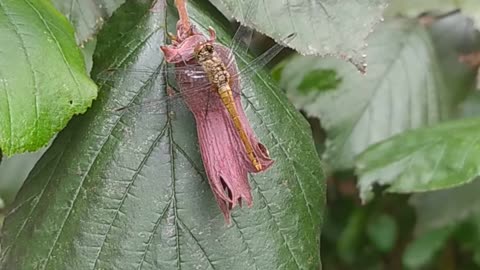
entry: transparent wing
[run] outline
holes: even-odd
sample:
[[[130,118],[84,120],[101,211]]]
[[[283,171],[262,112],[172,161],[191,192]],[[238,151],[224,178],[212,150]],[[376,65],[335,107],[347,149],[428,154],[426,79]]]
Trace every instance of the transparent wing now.
[[[165,106],[167,102],[174,104],[181,101],[183,96],[188,95],[190,102],[205,102],[205,112],[207,115],[209,111],[218,109],[218,94],[211,92],[206,92],[204,88],[211,88],[207,75],[198,65],[187,65],[182,67],[166,66],[160,70],[144,69],[133,69],[129,68],[123,69],[111,68],[101,72],[96,76],[97,80],[100,84],[107,84],[111,87],[121,84],[126,81],[131,80],[135,80],[147,84],[152,76],[164,76],[171,86],[164,97],[158,99],[144,100],[138,101],[134,104],[125,107],[111,108],[118,111],[129,109],[140,110],[146,113],[152,113],[157,114],[161,112],[165,113]],[[231,79],[240,81],[243,88],[249,83],[249,80],[256,71],[262,68],[276,56],[284,47],[281,44],[276,44],[244,67],[237,74],[231,74]],[[181,93],[179,92],[175,82],[176,75],[182,74],[190,79],[191,82],[189,86],[184,85]],[[293,34],[284,39],[285,44],[296,36]],[[232,89],[234,97],[241,95],[241,91],[234,91],[237,89]],[[208,96],[206,100],[205,95]]]
[[[164,76],[163,72],[158,72],[151,71],[126,69],[122,71],[124,73],[111,73],[109,78],[101,82],[97,81],[101,85],[106,84],[110,87],[117,87],[128,88],[133,87],[140,88],[149,88],[153,87],[159,89],[151,89],[154,91],[165,91],[165,93],[160,93],[156,96],[161,96],[160,98],[150,99],[144,99],[140,97],[136,97],[128,106],[109,108],[112,111],[122,111],[129,110],[152,114],[167,113],[166,109],[167,105],[172,106],[177,106],[179,102],[183,102],[187,96],[189,105],[205,108],[204,109],[206,115],[210,111],[217,110],[223,106],[219,97],[212,87],[207,78],[184,75],[181,92],[176,81],[176,77],[171,78],[163,77],[160,84],[154,84],[159,76]],[[234,97],[239,96],[241,92],[232,90]],[[202,68],[197,65],[197,69]],[[122,74],[121,78],[117,74]]]
[[[179,73],[183,73],[187,75],[193,79],[204,79],[208,78],[206,73],[202,70],[195,67],[198,65],[186,65],[181,67],[177,67],[168,65],[164,67],[159,71],[154,69],[148,68],[132,68],[128,67],[124,68],[111,67],[102,71],[93,78],[97,80],[103,82],[110,82],[120,79],[118,78],[139,77],[148,77],[152,74],[158,74],[167,77],[173,77]]]
[[[254,30],[241,24],[248,24],[253,21],[257,17],[258,5],[258,0],[243,0],[249,3],[237,5],[234,11],[232,11],[232,15],[240,21],[240,25],[233,37],[230,47],[231,51],[228,57],[225,61],[226,65],[228,66],[234,63],[236,59],[236,55],[241,57],[247,55],[248,50],[251,43]],[[249,76],[257,70],[262,68],[270,62],[273,58],[279,54],[282,49],[296,37],[296,33],[292,33],[280,41],[280,44],[276,44],[267,50],[254,60],[243,68],[238,74],[232,74],[232,76],[240,76],[244,77]]]
[[[193,65],[185,64],[185,66],[179,67],[167,65],[159,71],[150,69],[134,69],[128,68],[124,69],[113,67],[105,70],[96,76],[98,82],[109,84],[114,87],[123,81],[128,80],[138,80],[143,83],[148,83],[149,78],[155,73],[168,79],[170,86],[166,87],[167,91],[163,98],[146,100],[136,100],[131,105],[112,109],[117,111],[128,110],[139,110],[149,113],[168,113],[165,111],[166,103],[171,103],[174,107],[177,102],[181,102],[187,94],[189,98],[189,103],[196,102],[201,102],[205,103],[205,110],[206,114],[210,110],[218,109],[219,105],[219,99],[218,95],[212,91],[206,93],[205,88],[211,88],[207,75],[198,65]],[[249,80],[254,72],[262,68],[272,60],[284,47],[277,43],[247,65],[243,65],[239,72],[231,75],[232,80],[237,80],[241,82],[242,87],[250,87]],[[246,55],[253,35],[253,30],[245,26],[240,25],[233,37],[228,56],[224,61],[228,67],[236,61],[235,55],[242,57]],[[245,0],[249,2],[246,8],[242,10],[242,5],[238,5],[237,10],[233,11],[237,18],[242,18],[244,23],[250,21],[257,16],[256,0]],[[180,74],[187,77],[191,80],[190,86],[184,86],[181,94],[175,85],[175,78]],[[295,38],[296,34],[291,34],[280,42],[286,44]],[[236,96],[242,95],[240,91],[232,93]]]
[[[292,33],[281,41],[281,44],[276,44],[263,53],[248,64],[239,71],[238,75],[245,77],[245,76],[249,76],[256,71],[262,68],[266,65],[285,48],[283,44],[287,44],[293,40],[296,36],[296,34]]]
[[[240,18],[240,24],[233,37],[232,42],[229,47],[231,48],[231,52],[228,58],[225,62],[227,66],[231,64],[235,59],[235,54],[242,55],[246,55],[251,44],[254,31],[250,28],[242,25],[241,21],[246,22],[251,21],[255,18],[257,10],[255,7],[255,0],[244,0],[250,2],[246,5],[246,9],[243,9],[244,5],[237,5],[234,11],[232,11],[232,16],[236,18]]]

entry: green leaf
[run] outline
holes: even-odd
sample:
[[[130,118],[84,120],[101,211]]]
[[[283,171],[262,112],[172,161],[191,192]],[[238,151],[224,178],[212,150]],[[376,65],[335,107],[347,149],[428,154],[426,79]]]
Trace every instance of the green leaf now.
[[[233,209],[232,225],[227,226],[211,192],[204,174],[198,147],[193,117],[184,105],[172,106],[164,103],[163,113],[152,114],[139,107],[118,111],[113,109],[130,104],[166,96],[166,79],[157,72],[164,67],[164,58],[157,48],[166,41],[166,27],[172,32],[177,19],[170,1],[166,16],[159,0],[154,12],[150,11],[151,2],[129,0],[112,17],[99,35],[92,73],[94,77],[107,67],[122,67],[133,72],[112,78],[114,83],[102,84],[99,98],[85,115],[75,118],[58,137],[30,174],[5,222],[1,242],[3,254],[1,269],[272,269],[318,269],[320,265],[320,230],[325,201],[324,175],[305,120],[298,114],[263,71],[251,79],[256,87],[243,89],[245,94],[243,102],[248,117],[258,137],[268,148],[276,163],[268,171],[250,176],[254,201],[253,208]],[[205,11],[209,8],[191,0],[189,8],[191,18],[203,32],[209,26],[213,26],[221,40],[229,41],[228,36],[218,22],[211,20],[219,15]],[[137,69],[152,70],[153,74],[140,74]]]
[[[403,256],[403,265],[410,269],[417,269],[428,264],[441,249],[445,244],[450,236],[452,232],[452,228],[441,228],[421,235],[408,245]]]
[[[356,166],[359,179],[360,197],[365,201],[373,197],[372,188],[373,184],[389,185],[387,192],[409,193],[436,190],[454,187],[473,181],[480,173],[480,142],[477,137],[480,129],[480,118],[468,119],[448,122],[427,128],[423,128],[401,134],[371,147],[358,157]]]
[[[362,243],[362,241],[364,230],[368,217],[368,212],[367,208],[359,208],[355,209],[349,217],[347,223],[345,227],[341,233],[338,240],[337,251],[338,254],[342,260],[348,263],[352,263],[357,255],[359,247]]]
[[[279,82],[280,81],[283,70],[287,62],[287,60],[285,59],[273,67],[271,73],[272,78],[277,82]]]
[[[313,91],[325,91],[337,88],[341,80],[334,69],[315,69],[310,71],[303,78],[303,80],[298,87],[299,92],[306,94]]]
[[[0,165],[0,197],[4,200],[7,205],[11,203],[14,199],[16,194],[20,188],[37,161],[38,161],[46,149],[42,148],[42,149],[33,153],[26,153],[15,155],[9,158],[5,158]]]
[[[0,147],[5,155],[36,150],[48,143],[52,136],[63,128],[73,115],[85,112],[97,94],[97,87],[86,74],[82,55],[75,43],[73,30],[68,22],[47,0],[35,1],[0,0],[0,51],[2,55],[2,60],[0,64]]]
[[[455,226],[449,226],[455,228],[455,232],[453,236],[454,239],[458,244],[462,250],[473,250],[478,249],[478,244],[480,240],[480,216],[478,213],[472,215],[464,221],[458,224],[451,224]]]
[[[396,239],[397,235],[397,227],[395,221],[391,216],[384,214],[378,215],[371,218],[370,219],[367,226],[367,234],[369,238],[378,249],[383,252],[388,252],[392,250],[395,244]]]
[[[478,191],[480,188],[480,181],[476,180],[472,182],[459,187],[450,189],[413,195],[410,200],[410,204],[415,208],[417,219],[415,231],[419,233],[438,228],[455,225],[466,220],[474,215],[480,214],[480,196],[478,196]]]
[[[460,104],[460,108],[461,116],[466,117],[464,118],[473,117],[480,117],[480,94],[478,91],[474,91],[476,92],[473,92],[467,97],[465,101]]]
[[[407,130],[438,122],[451,116],[460,95],[464,95],[462,91],[451,92],[444,80],[430,37],[424,28],[413,21],[398,19],[384,24],[369,38],[368,57],[369,67],[366,75],[359,74],[354,68],[347,64],[332,58],[306,57],[295,57],[285,66],[280,83],[287,91],[289,97],[296,107],[306,112],[309,116],[320,118],[328,136],[327,147],[324,157],[337,170],[349,169],[353,167],[354,158],[370,145]],[[306,95],[298,90],[303,78],[311,71],[317,69],[335,69],[340,82],[336,90],[321,93],[315,92]]]
[[[382,19],[382,13],[387,4],[387,0],[346,1],[336,0],[332,1],[326,0],[313,1],[307,0],[290,0],[281,4],[276,0],[268,0],[255,2],[254,8],[250,8],[252,2],[257,0],[240,1],[232,0],[209,0],[226,13],[242,23],[252,27],[279,42],[294,32],[297,36],[288,45],[303,54],[314,55],[334,55],[347,59],[363,69],[362,65],[365,61],[363,56],[366,45],[365,39],[370,33],[374,25]],[[252,11],[251,19],[246,20],[244,15],[246,10]]]
[[[111,15],[125,0],[51,0],[57,9],[65,15],[75,28],[77,43],[82,44],[94,36],[101,28],[105,20],[109,18]]]
[[[416,16],[422,13],[432,11],[438,12],[445,13],[459,9],[466,15],[472,18],[475,22],[477,28],[480,28],[480,2],[476,0],[425,0],[421,1],[411,0],[392,0],[392,2],[386,10],[386,15],[389,16],[400,14],[411,16]]]
[[[473,256],[473,261],[477,264],[475,265],[480,266],[480,249],[476,250],[475,249]]]

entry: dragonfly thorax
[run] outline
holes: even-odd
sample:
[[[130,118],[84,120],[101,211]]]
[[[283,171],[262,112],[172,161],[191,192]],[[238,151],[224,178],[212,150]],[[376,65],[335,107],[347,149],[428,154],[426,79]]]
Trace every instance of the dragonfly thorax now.
[[[223,87],[229,85],[230,79],[230,75],[224,63],[220,57],[214,49],[213,45],[210,43],[206,43],[198,46],[195,51],[195,56],[197,61],[201,65],[205,72],[208,76],[209,81],[218,89]]]

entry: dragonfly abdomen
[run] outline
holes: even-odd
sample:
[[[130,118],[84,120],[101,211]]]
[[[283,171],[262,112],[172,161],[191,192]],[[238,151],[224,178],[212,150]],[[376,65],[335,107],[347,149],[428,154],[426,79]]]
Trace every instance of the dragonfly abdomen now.
[[[219,95],[230,116],[231,119],[236,129],[245,148],[248,157],[254,168],[258,171],[262,171],[262,166],[256,157],[252,145],[240,120],[237,109],[236,109],[232,91],[228,84],[217,89]]]

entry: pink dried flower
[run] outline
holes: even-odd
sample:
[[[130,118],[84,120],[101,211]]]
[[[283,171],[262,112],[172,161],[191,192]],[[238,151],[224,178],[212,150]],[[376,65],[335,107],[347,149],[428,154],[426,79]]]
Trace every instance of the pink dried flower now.
[[[249,207],[252,205],[251,189],[248,180],[248,173],[264,171],[274,163],[270,158],[266,147],[257,140],[242,108],[240,95],[234,95],[234,99],[240,121],[253,147],[254,153],[258,161],[262,166],[261,170],[257,171],[248,157],[244,146],[230,116],[218,95],[209,83],[208,78],[204,76],[197,78],[193,77],[185,72],[186,68],[190,71],[202,72],[203,68],[197,63],[194,57],[195,48],[202,43],[212,42],[216,52],[225,63],[229,62],[230,49],[220,44],[214,43],[215,35],[212,29],[210,38],[205,37],[192,26],[188,31],[180,21],[177,25],[177,35],[170,45],[161,47],[167,62],[175,64],[178,71],[176,75],[177,83],[187,105],[195,117],[200,148],[203,161],[211,189],[227,223],[230,223],[230,210],[238,204],[241,206],[243,198]],[[241,86],[237,76],[233,76],[230,87],[234,93],[241,93]],[[228,72],[232,75],[239,72],[235,61],[227,66]]]

